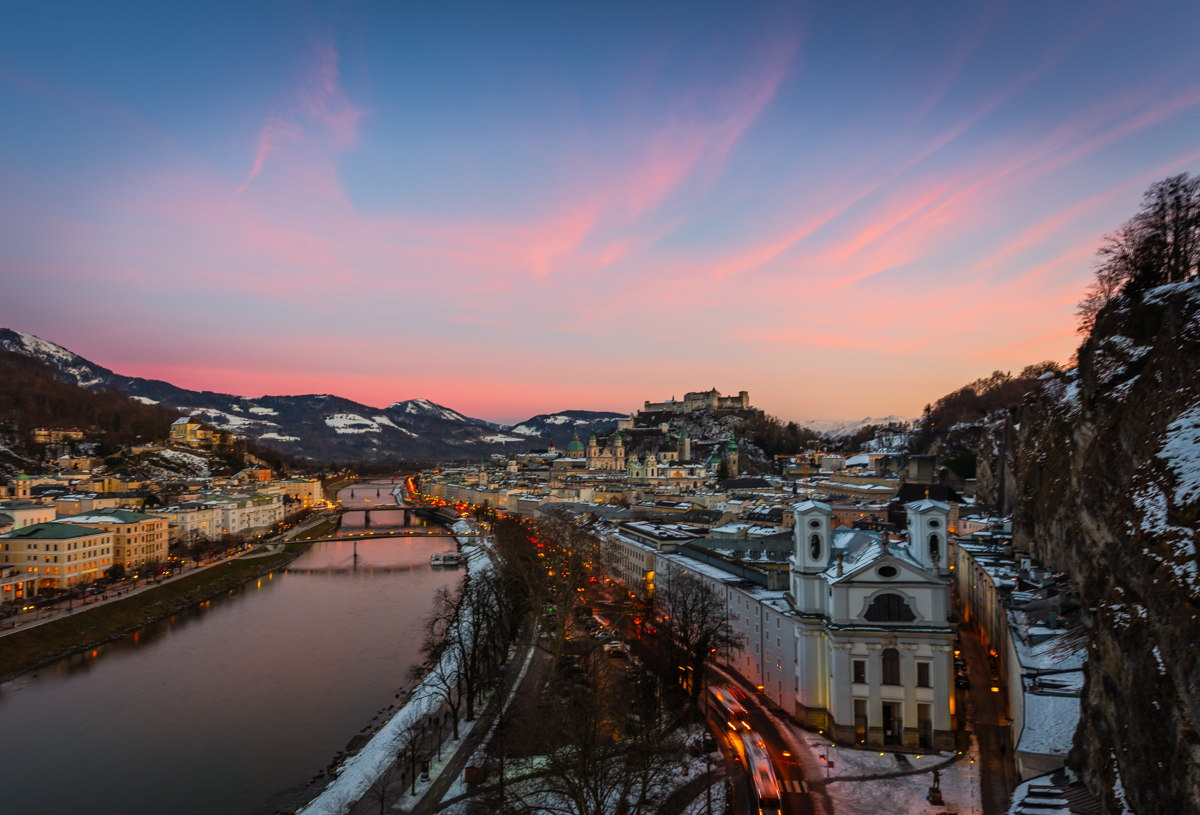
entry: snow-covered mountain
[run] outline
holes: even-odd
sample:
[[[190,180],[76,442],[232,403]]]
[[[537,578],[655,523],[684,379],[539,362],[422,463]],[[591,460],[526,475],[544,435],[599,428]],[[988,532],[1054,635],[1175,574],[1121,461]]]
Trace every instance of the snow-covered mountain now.
[[[563,449],[577,431],[581,440],[585,441],[588,434],[593,428],[599,433],[606,433],[612,430],[620,419],[625,418],[627,414],[601,411],[579,411],[569,410],[551,414],[541,414],[517,424],[504,426],[503,429],[511,434],[541,440],[543,445],[551,439],[559,449]]]
[[[897,415],[882,418],[867,417],[860,420],[805,420],[797,423],[802,426],[807,427],[816,432],[833,438],[851,435],[865,425],[885,425],[893,423],[915,423],[920,420]]]
[[[63,347],[22,332],[0,328],[0,348],[43,360],[57,370],[57,379],[91,389],[115,387],[146,404],[159,404],[283,451],[315,460],[340,461],[390,459],[478,459],[494,452],[525,450],[545,445],[543,440],[500,430],[496,424],[468,417],[422,398],[398,402],[380,409],[328,394],[249,397],[180,388],[168,382],[125,376],[85,359]]]
[[[467,417],[453,410],[424,399],[413,399],[394,403],[388,406],[387,411],[398,412],[418,416],[433,417],[453,421],[479,424],[491,427],[500,427],[494,423]]]

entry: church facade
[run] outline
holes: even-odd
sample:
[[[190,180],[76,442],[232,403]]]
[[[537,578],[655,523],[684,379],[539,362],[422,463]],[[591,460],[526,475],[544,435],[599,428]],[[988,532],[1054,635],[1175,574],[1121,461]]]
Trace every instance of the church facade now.
[[[873,746],[894,745],[910,748],[953,749],[953,650],[955,631],[951,622],[951,593],[945,565],[945,530],[950,507],[928,499],[907,505],[909,538],[907,545],[892,542],[878,533],[851,529],[831,530],[832,509],[826,504],[810,500],[795,506],[794,547],[791,571],[791,600],[795,613],[797,689],[796,714],[808,724],[831,732],[838,741]]]

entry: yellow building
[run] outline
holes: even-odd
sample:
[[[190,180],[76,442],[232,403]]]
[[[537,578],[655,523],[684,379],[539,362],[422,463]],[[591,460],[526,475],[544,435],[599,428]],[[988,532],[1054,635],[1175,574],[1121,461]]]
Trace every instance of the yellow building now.
[[[72,524],[110,532],[113,536],[113,561],[131,569],[149,563],[166,561],[168,545],[168,522],[166,518],[123,509],[105,509],[59,519],[65,524]]]
[[[22,597],[28,591],[49,588],[65,588],[97,579],[113,563],[114,535],[110,531],[63,523],[51,522],[31,525],[0,536],[0,555],[4,566],[14,566],[24,579],[21,583],[7,582],[2,589],[5,601]]]

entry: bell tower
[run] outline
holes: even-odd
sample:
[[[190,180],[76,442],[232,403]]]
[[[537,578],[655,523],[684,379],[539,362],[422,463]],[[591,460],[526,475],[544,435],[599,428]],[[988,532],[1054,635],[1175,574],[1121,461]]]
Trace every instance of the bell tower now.
[[[794,519],[794,546],[792,574],[792,596],[797,610],[803,613],[825,613],[827,609],[828,589],[826,581],[822,574],[829,566],[831,557],[831,507],[824,503],[810,500],[795,505],[793,509]]]
[[[948,518],[951,507],[947,504],[927,498],[906,505],[907,516],[909,552],[930,573],[940,576],[949,575],[948,546]]]

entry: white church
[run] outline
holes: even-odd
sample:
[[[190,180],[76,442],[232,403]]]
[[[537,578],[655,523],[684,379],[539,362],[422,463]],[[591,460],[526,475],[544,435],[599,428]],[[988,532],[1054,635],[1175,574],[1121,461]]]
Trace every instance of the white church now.
[[[953,750],[954,677],[953,652],[955,629],[948,619],[952,612],[947,550],[949,505],[928,499],[908,504],[908,542],[890,544],[877,533],[846,529],[831,530],[831,507],[812,500],[796,505],[790,599],[796,615],[797,717],[833,736],[837,742]]]

